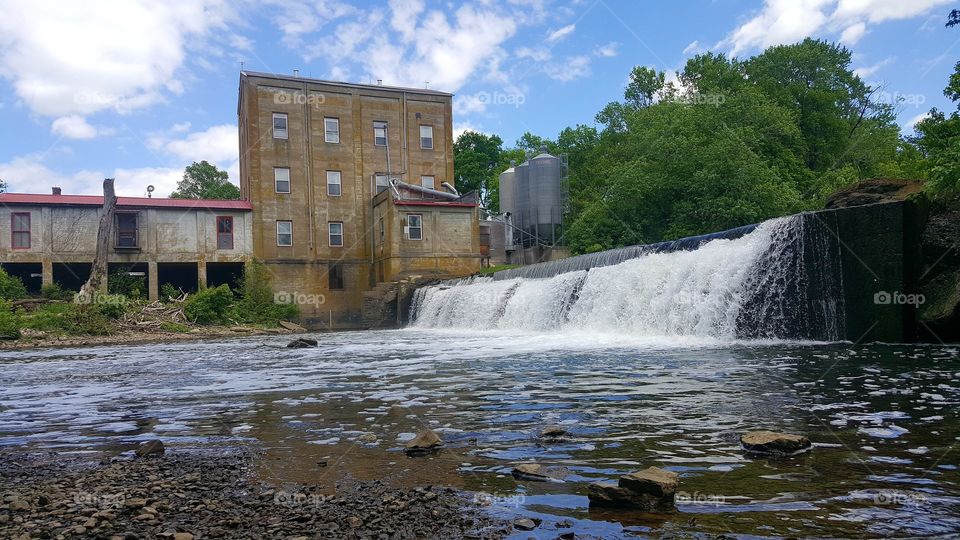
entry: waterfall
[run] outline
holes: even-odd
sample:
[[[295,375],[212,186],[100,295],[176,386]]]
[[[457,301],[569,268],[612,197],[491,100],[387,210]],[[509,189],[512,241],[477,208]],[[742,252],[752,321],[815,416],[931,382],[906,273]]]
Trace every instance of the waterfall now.
[[[692,336],[730,340],[740,338],[796,338],[837,340],[842,334],[842,284],[830,277],[841,274],[835,267],[835,242],[825,235],[812,233],[809,213],[771,220],[733,235],[715,235],[675,242],[672,251],[663,244],[626,248],[594,258],[594,262],[611,264],[582,268],[583,260],[566,263],[570,271],[556,272],[564,266],[551,263],[550,269],[533,270],[537,277],[511,275],[470,279],[417,289],[412,307],[412,326],[424,328],[441,328],[603,332],[640,336]]]

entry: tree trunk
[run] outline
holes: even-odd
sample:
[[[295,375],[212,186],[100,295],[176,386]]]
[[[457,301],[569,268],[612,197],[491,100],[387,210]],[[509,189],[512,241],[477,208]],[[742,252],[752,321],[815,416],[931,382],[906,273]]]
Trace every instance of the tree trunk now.
[[[89,278],[81,288],[79,295],[83,298],[93,299],[97,293],[105,292],[106,281],[108,266],[109,249],[112,236],[115,210],[117,200],[114,189],[114,179],[108,178],[103,180],[104,203],[97,234],[96,249]]]

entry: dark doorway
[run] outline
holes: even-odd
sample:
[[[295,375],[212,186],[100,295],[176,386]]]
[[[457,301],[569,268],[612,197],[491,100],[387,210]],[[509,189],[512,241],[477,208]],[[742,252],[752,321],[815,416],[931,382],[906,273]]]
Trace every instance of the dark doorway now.
[[[244,263],[207,263],[207,285],[212,288],[226,283],[230,288],[235,290],[239,287],[240,281],[243,275]]]
[[[165,284],[169,284],[176,289],[182,292],[189,293],[195,293],[198,289],[198,267],[197,263],[157,263],[157,276],[160,289],[161,300],[166,300],[163,290]]]
[[[108,279],[107,279],[108,291],[112,294],[122,294],[129,297],[147,299],[149,294],[149,275],[147,263],[108,263]]]
[[[82,286],[88,279],[91,271],[91,263],[53,263],[53,281],[59,284],[65,289],[78,292]]]
[[[35,294],[40,292],[42,284],[42,263],[2,263],[2,268],[8,274],[20,278],[26,287],[29,293]]]

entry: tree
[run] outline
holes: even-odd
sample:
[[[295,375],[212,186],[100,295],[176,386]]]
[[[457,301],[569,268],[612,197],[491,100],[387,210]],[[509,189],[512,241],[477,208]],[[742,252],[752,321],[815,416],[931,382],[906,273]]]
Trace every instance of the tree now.
[[[496,184],[496,176],[501,172],[497,170],[502,149],[502,139],[495,135],[489,135],[472,131],[464,131],[454,143],[454,173],[457,189],[462,192],[476,191],[479,195],[481,206],[492,210],[498,209],[498,202],[495,197],[491,196]]]
[[[3,193],[7,191],[8,187],[5,181],[1,179],[0,180],[0,193]]]
[[[240,191],[237,186],[229,182],[227,172],[220,169],[204,160],[199,163],[195,162],[186,167],[182,180],[178,183],[177,188],[170,196],[171,198],[186,199],[227,199],[234,200],[240,198]]]

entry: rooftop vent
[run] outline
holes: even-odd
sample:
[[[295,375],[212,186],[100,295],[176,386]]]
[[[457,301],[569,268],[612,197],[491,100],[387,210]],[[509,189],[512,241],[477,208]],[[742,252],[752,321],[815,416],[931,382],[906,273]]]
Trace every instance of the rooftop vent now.
[[[51,190],[53,195],[60,195],[62,194],[62,190],[61,187],[52,187]]]

